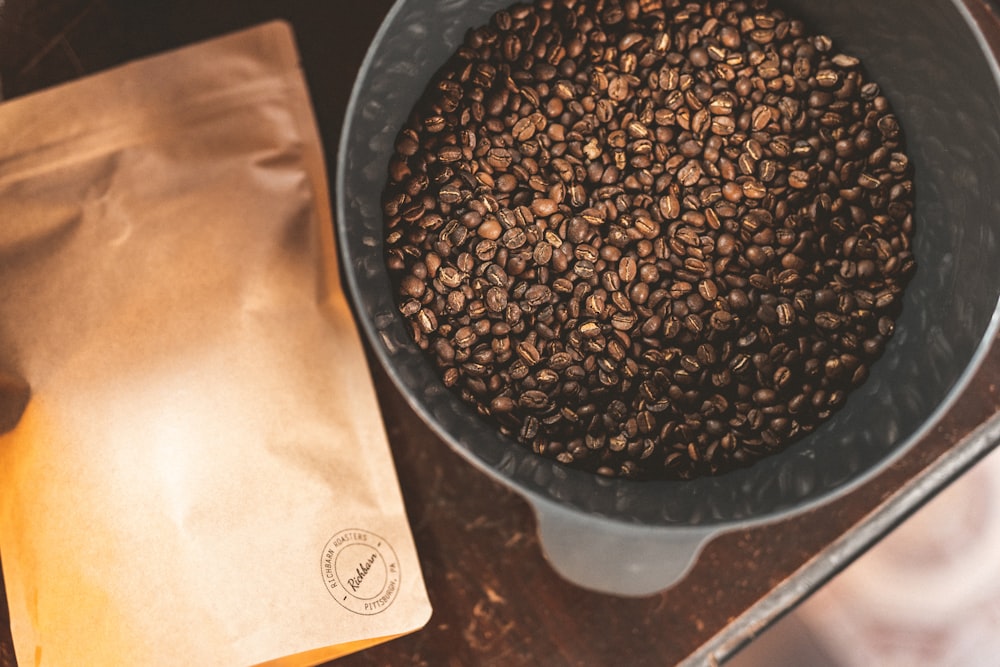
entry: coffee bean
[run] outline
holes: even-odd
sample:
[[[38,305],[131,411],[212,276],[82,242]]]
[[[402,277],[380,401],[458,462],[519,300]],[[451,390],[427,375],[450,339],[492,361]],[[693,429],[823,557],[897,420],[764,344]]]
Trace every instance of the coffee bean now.
[[[549,401],[548,397],[544,392],[536,390],[529,390],[524,392],[519,396],[518,403],[521,407],[532,410],[543,410],[549,406]]]
[[[685,186],[692,186],[696,184],[701,177],[703,172],[700,163],[695,160],[691,160],[684,165],[678,172],[677,176],[680,183]]]
[[[415,316],[421,331],[425,334],[429,334],[435,331],[438,325],[436,316],[432,311],[422,307]]]
[[[487,292],[485,300],[487,307],[491,312],[500,313],[504,312],[508,303],[508,296],[506,290],[499,287],[492,287]]]
[[[836,314],[828,311],[822,311],[816,315],[815,320],[816,325],[822,329],[827,330],[833,330],[837,329],[842,325],[843,321],[842,317]]]
[[[529,286],[524,295],[525,300],[527,304],[533,307],[538,307],[550,300],[552,292],[548,286],[539,284]]]
[[[532,451],[602,475],[686,479],[751,463],[818,427],[868,375],[893,333],[905,283],[913,274],[913,171],[897,117],[858,59],[835,51],[832,39],[808,34],[803,23],[769,7],[767,1],[670,4],[670,27],[663,23],[667,6],[657,0],[599,3],[570,0],[556,6],[524,4],[499,12],[442,66],[396,138],[383,199],[386,267],[396,283],[400,311],[417,343],[437,363],[444,384]]]
[[[789,187],[790,186],[797,189],[802,189],[809,186],[809,176],[807,172],[802,170],[796,170],[789,173],[788,180]]]
[[[782,303],[776,307],[777,320],[780,325],[784,327],[788,327],[794,324],[796,320],[796,316],[794,308],[790,303]]]
[[[531,210],[535,215],[544,217],[549,216],[556,212],[558,209],[558,205],[554,200],[547,198],[534,199],[531,206]]]

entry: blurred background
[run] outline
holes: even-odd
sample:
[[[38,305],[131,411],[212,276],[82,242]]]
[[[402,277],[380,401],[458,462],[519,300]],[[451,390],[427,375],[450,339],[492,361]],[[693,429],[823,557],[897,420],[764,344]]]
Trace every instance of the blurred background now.
[[[901,526],[764,633],[726,665],[733,667],[809,666],[814,667],[984,667],[1000,664],[1000,451],[995,451],[906,521]]]

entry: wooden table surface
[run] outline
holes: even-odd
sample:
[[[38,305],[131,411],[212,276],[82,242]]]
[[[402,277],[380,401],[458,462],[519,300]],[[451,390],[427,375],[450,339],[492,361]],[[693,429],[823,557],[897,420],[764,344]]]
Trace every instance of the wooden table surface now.
[[[550,569],[539,547],[532,510],[521,498],[485,477],[449,449],[415,414],[375,362],[371,365],[434,612],[424,630],[337,661],[336,665],[669,665],[688,660],[701,664],[723,657],[817,584],[809,578],[830,576],[829,556],[836,548],[850,559],[875,537],[862,530],[870,518],[978,427],[1000,411],[1000,344],[996,346],[952,413],[910,453],[872,481],[838,501],[779,524],[726,534],[710,543],[691,572],[673,589],[645,598],[619,598],[586,591],[564,582]],[[367,45],[390,4],[388,0],[349,3],[294,0],[278,3],[261,0],[144,2],[133,0],[8,0],[0,5],[0,74],[6,99],[128,60],[278,17],[288,19],[295,29],[328,155],[333,155],[349,89]],[[0,667],[15,665],[4,596],[0,602]],[[844,534],[857,536],[846,550]]]

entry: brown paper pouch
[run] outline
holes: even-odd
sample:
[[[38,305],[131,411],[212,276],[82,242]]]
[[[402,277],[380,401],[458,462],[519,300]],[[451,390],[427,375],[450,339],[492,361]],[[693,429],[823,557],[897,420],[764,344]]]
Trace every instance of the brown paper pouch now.
[[[0,458],[0,545],[17,657],[20,665],[314,665],[424,626],[430,609],[363,350],[338,279],[323,157],[289,27],[274,23],[154,57],[0,105]]]

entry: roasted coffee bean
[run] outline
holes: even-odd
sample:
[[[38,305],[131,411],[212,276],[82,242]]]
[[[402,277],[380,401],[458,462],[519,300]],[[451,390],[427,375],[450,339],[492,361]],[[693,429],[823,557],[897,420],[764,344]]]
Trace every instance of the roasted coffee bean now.
[[[543,410],[549,406],[549,398],[544,392],[536,390],[528,390],[519,395],[518,404],[522,407],[531,410],[535,410],[539,411]]]
[[[780,325],[784,327],[792,326],[796,320],[795,308],[790,303],[782,303],[777,306],[776,310],[777,320]]]
[[[565,2],[516,5],[474,32],[440,69],[396,138],[382,202],[386,264],[413,339],[437,364],[444,384],[533,452],[604,476],[688,479],[747,465],[817,428],[865,378],[892,336],[904,286],[913,274],[913,169],[898,120],[877,84],[867,79],[862,63],[762,0],[679,3],[636,0],[620,3]]]

